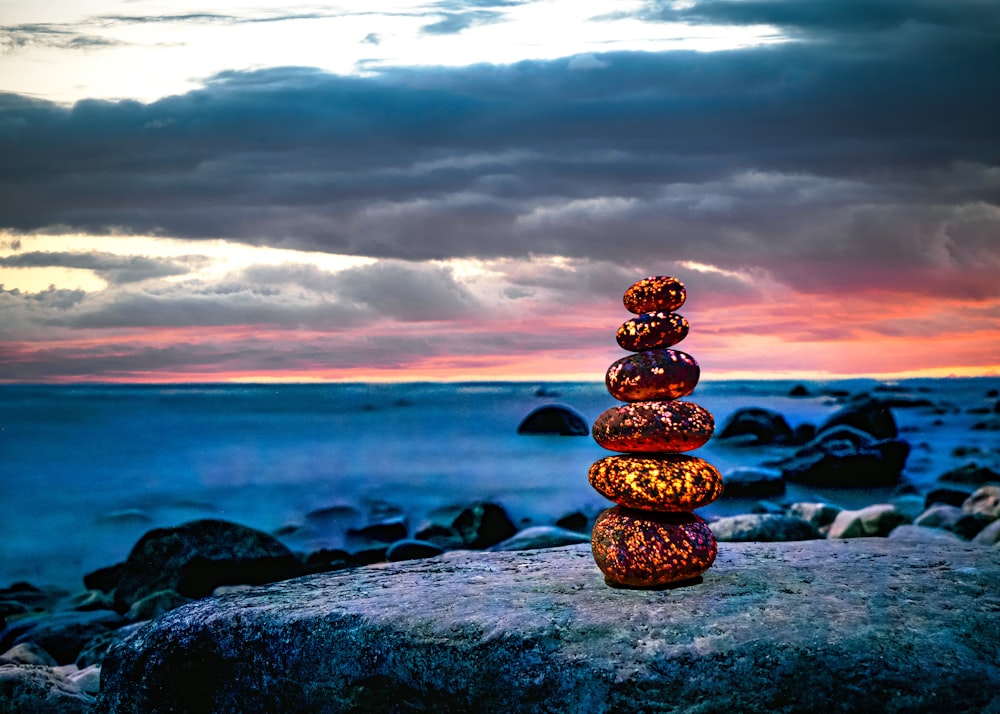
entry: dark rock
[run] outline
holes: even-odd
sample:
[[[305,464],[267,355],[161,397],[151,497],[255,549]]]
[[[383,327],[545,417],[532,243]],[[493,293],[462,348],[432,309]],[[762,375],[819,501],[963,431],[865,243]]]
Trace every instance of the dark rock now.
[[[121,626],[126,623],[121,616],[112,611],[93,611],[87,612],[66,611],[49,614],[35,615],[17,620],[7,625],[0,634],[0,653],[15,645],[28,642],[34,643],[51,654],[60,665],[74,662],[84,645],[98,634]]]
[[[386,553],[386,560],[390,562],[396,562],[433,557],[443,554],[444,550],[435,544],[425,541],[414,539],[402,539],[392,544],[388,549]]]
[[[819,502],[797,502],[789,505],[786,510],[786,514],[792,517],[798,518],[807,522],[821,533],[833,522],[842,509],[831,504]]]
[[[783,494],[787,488],[781,472],[776,470],[762,467],[738,467],[723,473],[723,498],[761,498]]]
[[[849,426],[867,433],[877,440],[895,439],[898,435],[898,429],[894,418],[889,408],[881,400],[867,399],[837,411],[823,422],[818,431],[822,432],[840,426]]]
[[[551,390],[544,386],[540,386],[535,390],[534,394],[536,397],[549,398],[556,398],[562,396],[561,392],[553,390]]]
[[[816,529],[801,519],[785,515],[767,514],[745,514],[720,518],[708,524],[719,542],[778,542],[817,539],[822,537]]]
[[[187,597],[195,598],[207,596],[218,586],[228,584],[259,584],[294,577],[304,572],[302,566],[290,550],[268,534],[238,524],[212,519],[202,519],[171,528],[157,529],[147,532],[136,544],[127,558],[121,580],[115,591],[115,606],[122,613],[140,599],[160,590],[173,590]]]
[[[53,668],[30,665],[8,664],[0,667],[0,711],[21,714],[85,714],[90,711],[94,698],[85,693],[78,683],[74,682]]]
[[[102,610],[111,610],[114,608],[113,601],[108,593],[97,590],[86,590],[65,600],[63,609],[72,609],[81,611]]]
[[[558,527],[574,531],[589,533],[590,527],[592,524],[592,519],[588,518],[586,514],[578,511],[566,515],[557,520],[554,524]]]
[[[726,440],[738,439],[738,443],[742,445],[765,445],[787,443],[792,440],[793,433],[788,423],[782,415],[772,410],[755,407],[739,408],[729,416],[716,438]]]
[[[569,407],[561,405],[547,405],[537,408],[528,414],[518,426],[517,433],[524,435],[551,435],[574,436],[590,436],[590,428],[583,416]]]
[[[568,530],[553,526],[541,525],[523,529],[512,536],[490,547],[491,551],[507,551],[530,550],[559,547],[590,542],[590,536],[576,531]]]
[[[965,410],[966,414],[981,415],[990,414],[992,410],[988,407],[970,407]]]
[[[796,426],[793,431],[792,442],[795,444],[805,444],[811,441],[816,437],[817,431],[815,425],[806,423],[803,423]]]
[[[112,593],[118,585],[125,572],[126,562],[121,562],[116,564],[98,569],[83,576],[83,580],[85,587],[89,590],[98,590],[105,593]]]
[[[16,582],[6,588],[0,589],[0,614],[18,614],[36,612],[43,612],[57,609],[60,603],[69,593],[64,589],[49,587],[41,588],[25,582]]]
[[[75,664],[82,669],[96,664],[100,666],[110,647],[122,641],[145,625],[145,622],[138,622],[126,625],[117,629],[104,631],[99,633],[86,642],[77,657]]]
[[[993,412],[995,414],[1000,414],[1000,400],[997,400],[995,404],[994,403]]]
[[[1000,390],[994,389],[990,389],[986,394],[987,399],[988,398],[993,398],[1000,397]]]
[[[996,483],[1000,483],[1000,474],[987,467],[982,467],[973,462],[971,462],[960,467],[949,471],[939,476],[938,481],[963,484],[979,485],[983,485],[991,482]]]
[[[607,588],[586,545],[530,552],[445,554],[442,558],[360,569],[347,576],[324,574],[264,586],[245,593],[201,600],[169,613],[113,649],[104,662],[101,693],[93,714],[130,711],[189,712],[268,712],[401,711],[470,712],[787,712],[982,712],[1000,707],[1000,665],[995,654],[1000,635],[994,590],[1000,579],[1000,564],[993,549],[948,543],[909,543],[880,539],[728,544],[699,584],[660,591]]]
[[[376,546],[355,551],[350,554],[350,565],[355,566],[361,566],[384,562],[387,560],[387,546]]]
[[[811,392],[802,384],[796,384],[789,392],[789,397],[806,397],[811,396]]]
[[[309,554],[305,561],[305,570],[309,573],[313,573],[333,571],[351,567],[352,563],[350,554],[346,551],[341,549],[320,549]]]
[[[980,532],[996,520],[982,513],[966,513],[957,521],[952,529],[958,535],[968,540],[972,540]]]
[[[943,504],[955,506],[961,506],[970,495],[969,491],[949,488],[936,488],[927,493],[924,503],[925,510],[936,504]]]
[[[907,441],[896,439],[875,440],[866,433],[849,426],[842,425],[819,433],[818,437],[786,459],[766,464],[779,468],[786,480],[818,486],[861,488],[866,487],[893,485],[899,482],[910,448]]]
[[[1000,419],[991,419],[986,421],[976,423],[972,425],[971,429],[978,431],[1000,431]]]
[[[485,549],[514,535],[517,529],[501,505],[491,503],[479,502],[464,508],[456,506],[438,509],[430,514],[431,523],[416,534],[416,538],[429,541],[447,549],[463,548],[474,549]]]
[[[376,541],[382,543],[390,543],[407,537],[408,531],[406,518],[402,516],[397,516],[383,522],[371,524],[357,529],[349,529],[347,533],[349,541],[362,542]]]
[[[915,493],[908,493],[896,496],[891,500],[891,504],[894,510],[906,517],[906,523],[912,523],[926,510],[925,499],[921,496]]]
[[[827,538],[833,538],[885,537],[898,526],[911,523],[911,518],[897,510],[892,504],[876,504],[857,510],[844,510],[839,513],[827,532]]]
[[[929,508],[914,521],[914,524],[923,527],[944,529],[954,532],[955,526],[959,520],[964,515],[960,507],[944,504],[937,504]]]

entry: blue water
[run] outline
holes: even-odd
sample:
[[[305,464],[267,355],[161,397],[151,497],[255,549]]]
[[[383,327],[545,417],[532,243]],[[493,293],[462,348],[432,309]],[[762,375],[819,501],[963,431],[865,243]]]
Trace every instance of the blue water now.
[[[415,529],[434,507],[483,499],[500,502],[519,524],[549,523],[578,509],[592,514],[608,504],[586,484],[589,464],[607,454],[588,437],[518,437],[516,426],[531,409],[546,403],[567,404],[590,421],[615,402],[600,383],[391,384],[124,386],[0,385],[0,585],[20,579],[79,588],[81,574],[124,558],[132,544],[148,529],[205,517],[223,518],[272,532],[284,529],[283,539],[296,550],[342,546],[343,530],[310,527],[309,513],[333,506],[351,506],[360,514],[350,525],[363,525],[369,512],[397,506]],[[945,418],[926,409],[895,411],[904,436],[915,444],[906,477],[917,484],[929,484],[943,470],[968,461],[952,455],[956,443],[979,449],[996,469],[997,432],[972,431],[971,424],[985,417],[966,414],[967,406],[993,406],[985,393],[1000,386],[1000,378],[908,381],[902,387],[945,406]],[[794,399],[786,395],[795,382],[775,381],[703,382],[689,399],[711,410],[720,424],[739,406],[764,406],[782,412],[792,425],[818,422],[839,407],[828,395]],[[730,448],[713,442],[696,453],[722,469],[761,463],[774,455],[774,450]],[[868,379],[806,386],[814,389],[870,390],[876,383]],[[703,511],[708,515],[747,509],[746,503],[719,503]],[[884,494],[832,494],[847,505]],[[801,490],[789,494],[797,499],[830,496]],[[558,396],[536,396],[539,386]]]

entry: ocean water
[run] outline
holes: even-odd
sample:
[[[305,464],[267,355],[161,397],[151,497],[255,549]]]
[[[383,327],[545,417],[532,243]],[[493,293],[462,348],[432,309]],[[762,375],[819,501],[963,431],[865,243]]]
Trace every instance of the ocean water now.
[[[550,402],[570,406],[590,421],[615,402],[600,383],[415,383],[411,384],[238,385],[1,385],[0,395],[0,584],[23,580],[80,589],[82,574],[124,559],[134,542],[147,530],[205,517],[222,518],[276,533],[297,550],[342,546],[344,526],[364,525],[370,513],[396,508],[414,530],[433,508],[485,499],[500,502],[520,525],[550,523],[575,510],[593,514],[609,504],[586,483],[589,464],[607,454],[588,437],[518,436],[517,425],[532,409]],[[1000,378],[909,380],[888,386],[869,380],[805,384],[815,396],[794,399],[787,394],[796,381],[703,382],[689,398],[712,411],[720,427],[737,407],[763,406],[783,413],[791,424],[818,423],[841,406],[829,391],[856,393],[875,390],[930,399],[936,408],[894,409],[902,434],[914,445],[905,476],[925,491],[941,472],[972,459],[1000,469],[999,432],[973,428],[997,400],[986,395],[1000,386]],[[757,465],[784,452],[776,449],[727,447],[715,440],[696,452],[722,470]],[[826,499],[849,507],[890,497],[891,491],[829,492],[792,487],[785,500]],[[709,516],[748,510],[753,504],[723,500],[699,512]]]

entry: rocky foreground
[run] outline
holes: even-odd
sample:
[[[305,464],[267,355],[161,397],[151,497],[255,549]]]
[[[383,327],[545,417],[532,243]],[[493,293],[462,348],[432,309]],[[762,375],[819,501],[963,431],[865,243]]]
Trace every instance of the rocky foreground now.
[[[436,558],[319,574],[206,598],[171,611],[112,648],[106,659],[95,712],[396,711],[610,712],[615,711],[706,712],[975,712],[1000,710],[1000,560],[995,549],[950,542],[908,544],[876,538],[778,543],[731,543],[721,546],[717,563],[698,583],[663,590],[623,590],[606,586],[585,545],[523,552],[451,552]]]

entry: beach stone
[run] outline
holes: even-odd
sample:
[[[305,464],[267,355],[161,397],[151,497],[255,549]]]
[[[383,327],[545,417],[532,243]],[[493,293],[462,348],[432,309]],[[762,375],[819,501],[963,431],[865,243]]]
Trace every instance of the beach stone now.
[[[796,384],[789,392],[789,396],[794,397],[805,397],[812,396],[810,391],[802,384]]]
[[[67,679],[72,683],[78,686],[84,693],[95,697],[99,693],[100,685],[100,677],[101,667],[98,665],[92,665],[66,675]]]
[[[134,602],[125,615],[126,620],[134,622],[150,620],[193,600],[167,588],[148,595]]]
[[[708,524],[719,542],[778,542],[817,539],[822,537],[814,527],[802,519],[786,515],[764,513],[721,517]]]
[[[558,547],[589,542],[590,538],[588,534],[547,525],[539,525],[520,530],[513,536],[489,548],[492,551],[504,551],[529,550]]]
[[[386,560],[390,562],[400,562],[400,561],[434,557],[443,553],[443,549],[437,545],[428,541],[407,538],[399,540],[391,544],[387,550],[386,555]]]
[[[962,484],[977,485],[983,485],[989,483],[1000,483],[1000,474],[988,467],[980,466],[974,462],[971,462],[962,466],[944,473],[938,477],[938,481]]]
[[[292,552],[272,536],[258,530],[221,520],[204,519],[169,528],[154,529],[143,535],[133,548],[126,561],[123,573],[114,595],[116,609],[125,613],[136,601],[161,590],[173,590],[186,597],[196,598],[207,596],[221,584],[258,584],[294,577],[304,572],[302,565]]]
[[[1000,486],[988,485],[979,488],[968,497],[963,503],[961,507],[964,513],[969,514],[981,514],[991,521],[1000,518]]]
[[[101,665],[110,647],[123,640],[147,624],[146,622],[135,622],[113,630],[108,630],[97,634],[84,645],[77,657],[75,664],[82,669],[96,664]]]
[[[700,376],[700,368],[696,360],[685,352],[668,349],[657,349],[629,355],[614,362],[606,372],[605,383],[610,395],[621,401],[632,402],[676,399],[690,394],[697,384]]]
[[[628,311],[638,315],[650,312],[673,312],[683,305],[686,299],[686,288],[680,280],[667,276],[651,276],[638,281],[625,290],[623,297],[623,304]]]
[[[723,495],[728,498],[765,498],[771,496],[783,494],[786,490],[786,484],[780,471],[763,467],[756,467],[746,466],[729,469],[723,476],[724,491]]]
[[[813,441],[797,450],[792,456],[766,464],[780,469],[786,480],[818,486],[859,488],[875,486],[893,485],[899,482],[910,448],[909,443],[904,440],[892,439],[876,441],[864,432],[848,426],[840,426],[828,431],[822,431]]]
[[[635,352],[670,347],[682,341],[689,333],[689,322],[679,314],[656,311],[641,314],[624,322],[617,330],[616,339],[619,345],[624,349]]]
[[[592,519],[585,513],[581,511],[574,511],[556,520],[555,525],[561,528],[579,532],[584,532],[589,533]]]
[[[797,502],[789,505],[786,510],[787,515],[804,520],[823,534],[836,517],[843,509],[828,503],[820,502]]]
[[[100,568],[84,575],[83,580],[85,587],[90,590],[97,590],[108,594],[112,593],[120,581],[125,571],[125,563],[121,562],[113,565]]]
[[[691,513],[663,513],[637,510],[616,506],[601,513],[597,518],[592,532],[591,543],[593,557],[609,584],[631,587],[652,587],[687,581],[699,576],[712,566],[717,553],[717,546],[711,530],[701,518]]]
[[[5,664],[0,666],[0,711],[21,714],[88,714],[95,699],[83,691],[78,683],[71,680],[53,668],[31,665]]]
[[[849,426],[867,433],[878,440],[895,439],[898,435],[898,428],[890,409],[877,399],[866,399],[862,401],[843,408],[826,419],[820,426],[818,431],[822,432],[838,426]]]
[[[70,608],[81,611],[98,610],[109,610],[114,608],[113,601],[109,594],[100,590],[86,590],[75,595],[68,599],[67,604]]]
[[[322,574],[263,586],[246,593],[201,600],[171,612],[112,650],[102,669],[103,685],[94,714],[134,711],[239,713],[249,710],[267,712],[403,711],[548,713],[557,712],[745,712],[751,714],[813,712],[986,712],[1000,707],[1000,663],[997,658],[1000,563],[993,549],[957,543],[917,543],[870,539],[726,544],[700,584],[661,590],[625,590],[606,587],[585,545],[517,553],[460,552],[438,558]]]
[[[915,520],[913,524],[924,527],[944,529],[954,531],[957,524],[964,514],[960,507],[943,504],[937,504],[928,509]]]
[[[46,613],[25,617],[8,624],[0,634],[0,651],[5,651],[18,644],[30,642],[37,645],[52,655],[58,665],[73,663],[84,645],[98,634],[121,626],[126,623],[121,616],[111,611],[62,611],[64,612]]]
[[[625,507],[664,511],[691,511],[711,503],[723,493],[723,479],[716,468],[699,457],[679,454],[657,454],[653,455],[623,455],[609,456],[596,461],[589,469],[588,478],[592,487],[607,498]]]
[[[368,546],[376,543],[381,544],[391,543],[404,538],[408,535],[408,526],[406,516],[398,515],[386,519],[378,523],[372,523],[360,528],[353,528],[346,531],[348,548]]]
[[[0,664],[17,664],[47,666],[55,666],[59,663],[43,648],[39,645],[33,642],[23,642],[12,647],[0,655]]]
[[[739,445],[765,445],[787,443],[792,440],[793,432],[785,418],[779,413],[769,409],[754,407],[739,408],[728,417],[718,436],[719,439],[731,440],[739,438]]]
[[[708,411],[693,402],[675,401],[646,401],[616,406],[605,411],[595,420],[592,430],[593,439],[603,447],[612,451],[633,452],[677,452],[693,450],[705,444],[711,437],[714,430],[714,419]]]
[[[518,427],[517,433],[524,435],[550,435],[573,436],[585,436],[590,432],[585,418],[576,411],[566,406],[560,405],[545,405],[535,409],[524,418]]]
[[[906,516],[910,523],[914,522],[926,509],[924,498],[917,494],[911,494],[909,493],[894,497],[891,501],[891,504],[896,511]]]
[[[961,543],[966,542],[961,537],[950,531],[937,528],[926,527],[912,524],[902,524],[893,529],[887,536],[890,539],[916,543],[927,542],[941,541]]]
[[[1000,542],[1000,520],[992,522],[976,534],[972,540],[974,544],[979,545],[994,546]]]
[[[910,523],[911,519],[899,511],[891,504],[876,504],[857,510],[845,510],[840,512],[831,525],[827,533],[827,538],[885,537],[894,529],[901,525]]]
[[[496,544],[514,535],[517,529],[502,505],[486,502],[476,502],[467,507],[457,506],[444,507],[436,509],[429,514],[429,523],[416,534],[416,538],[428,541],[446,549],[484,549]]]

